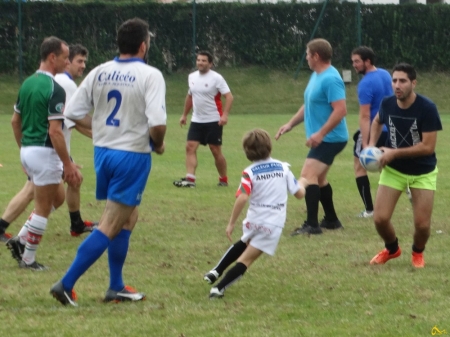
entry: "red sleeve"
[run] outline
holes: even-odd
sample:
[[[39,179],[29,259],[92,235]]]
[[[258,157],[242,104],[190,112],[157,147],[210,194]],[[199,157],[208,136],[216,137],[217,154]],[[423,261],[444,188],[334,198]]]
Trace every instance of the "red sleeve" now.
[[[244,193],[250,196],[252,188],[252,184],[249,174],[244,171],[243,171],[241,179],[241,183],[236,193],[236,197],[237,197],[243,193]]]

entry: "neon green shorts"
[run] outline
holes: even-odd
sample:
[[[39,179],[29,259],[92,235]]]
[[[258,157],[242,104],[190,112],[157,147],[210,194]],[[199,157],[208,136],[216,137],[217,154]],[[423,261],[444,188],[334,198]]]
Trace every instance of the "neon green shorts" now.
[[[407,187],[427,190],[431,190],[436,191],[436,186],[438,169],[437,167],[431,172],[426,174],[420,175],[410,175],[404,174],[392,168],[385,166],[382,171],[380,175],[379,184],[382,185],[387,186],[400,191],[404,191]]]

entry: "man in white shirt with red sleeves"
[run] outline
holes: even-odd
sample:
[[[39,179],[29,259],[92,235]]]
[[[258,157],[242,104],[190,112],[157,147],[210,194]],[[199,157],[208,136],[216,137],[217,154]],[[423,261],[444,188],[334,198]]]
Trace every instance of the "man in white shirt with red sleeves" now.
[[[221,75],[211,69],[213,65],[213,56],[207,51],[199,51],[197,55],[196,63],[198,70],[190,74],[188,79],[189,89],[185,101],[184,110],[180,120],[180,126],[186,125],[187,116],[192,108],[193,112],[187,137],[186,150],[186,176],[172,183],[178,187],[188,187],[192,188],[196,186],[196,179],[195,172],[198,164],[196,152],[200,144],[204,145],[208,145],[214,157],[216,167],[219,174],[219,179],[218,186],[228,186],[227,169],[227,163],[221,149],[222,141],[223,126],[227,124],[228,120],[228,115],[232,105],[233,97],[227,83]],[[225,104],[222,108],[221,96],[225,96]]]

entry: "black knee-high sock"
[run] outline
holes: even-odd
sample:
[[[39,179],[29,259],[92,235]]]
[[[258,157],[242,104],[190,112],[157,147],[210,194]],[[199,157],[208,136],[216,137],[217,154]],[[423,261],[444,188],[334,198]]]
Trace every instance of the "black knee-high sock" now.
[[[366,212],[367,211],[373,211],[373,203],[370,188],[370,182],[367,175],[356,178],[356,182],[359,193],[364,203]]]
[[[247,247],[245,243],[240,240],[239,241],[232,245],[223,256],[220,260],[217,265],[214,269],[215,270],[220,274],[218,275],[222,275],[225,270],[240,257],[240,255],[244,252]]]
[[[331,185],[329,183],[321,188],[320,189],[320,201],[324,210],[325,215],[325,219],[329,221],[333,221],[338,220],[335,210],[333,200],[333,193]]]
[[[389,252],[391,254],[395,254],[399,248],[398,242],[398,238],[396,237],[395,241],[391,243],[385,243],[385,247]]]
[[[73,212],[69,212],[70,217],[71,221],[71,224],[74,226],[84,226],[84,224],[80,214],[80,211],[77,211]]]
[[[318,215],[319,201],[321,198],[321,193],[320,189],[318,185],[310,185],[306,188],[305,203],[306,201],[307,213],[307,224],[313,227],[318,227]]]
[[[233,283],[238,281],[244,274],[246,272],[247,268],[243,263],[239,262],[237,262],[234,267],[231,268],[220,282],[218,283],[217,288],[220,290],[225,289],[232,285]]]
[[[0,234],[4,234],[9,225],[9,223],[2,219],[0,219]]]
[[[420,249],[418,249],[413,243],[412,247],[412,251],[416,253],[422,253],[425,249],[426,248]]]

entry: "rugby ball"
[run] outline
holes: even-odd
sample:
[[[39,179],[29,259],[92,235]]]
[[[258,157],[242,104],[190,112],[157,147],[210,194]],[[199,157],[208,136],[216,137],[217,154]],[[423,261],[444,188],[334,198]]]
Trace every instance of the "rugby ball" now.
[[[379,148],[375,147],[366,147],[360,152],[359,159],[361,164],[364,168],[367,171],[372,172],[376,172],[380,170],[380,162],[379,160],[383,154],[383,153]]]

